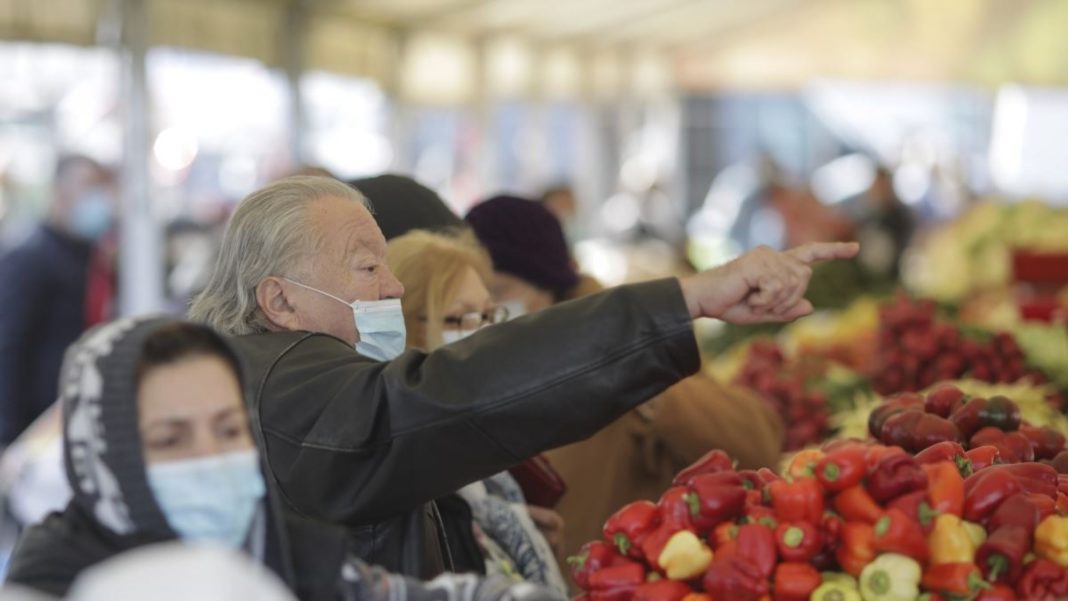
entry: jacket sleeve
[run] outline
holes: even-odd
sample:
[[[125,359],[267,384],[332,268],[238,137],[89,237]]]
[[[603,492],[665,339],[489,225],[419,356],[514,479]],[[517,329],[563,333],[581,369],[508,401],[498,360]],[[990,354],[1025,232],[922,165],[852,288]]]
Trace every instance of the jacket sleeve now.
[[[0,256],[0,444],[9,443],[17,436],[25,421],[24,413],[29,402],[27,379],[32,372],[27,359],[35,356],[33,349],[37,340],[31,335],[34,328],[40,286],[35,275],[41,267],[24,248],[18,248]]]
[[[271,471],[291,505],[313,517],[351,524],[368,523],[413,507],[498,472],[540,452],[587,437],[700,367],[690,318],[676,279],[618,288],[487,329],[467,339],[428,354],[410,351],[390,363],[376,363],[360,356],[337,339],[310,335],[296,345],[267,373],[257,392]]]
[[[688,465],[710,450],[722,449],[739,462],[739,467],[745,469],[777,466],[782,450],[784,431],[780,418],[759,396],[740,388],[721,384],[707,374],[699,373],[680,382],[657,397],[649,435],[654,436],[658,444],[645,446],[665,451],[678,470]],[[650,465],[662,465],[654,460]]]

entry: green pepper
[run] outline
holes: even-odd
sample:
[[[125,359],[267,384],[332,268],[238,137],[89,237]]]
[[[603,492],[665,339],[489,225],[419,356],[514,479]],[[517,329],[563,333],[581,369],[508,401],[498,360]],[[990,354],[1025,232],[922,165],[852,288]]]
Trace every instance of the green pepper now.
[[[864,601],[914,601],[920,593],[919,586],[922,576],[922,568],[918,562],[909,557],[894,553],[886,553],[879,556],[862,571],[860,579],[860,590]]]

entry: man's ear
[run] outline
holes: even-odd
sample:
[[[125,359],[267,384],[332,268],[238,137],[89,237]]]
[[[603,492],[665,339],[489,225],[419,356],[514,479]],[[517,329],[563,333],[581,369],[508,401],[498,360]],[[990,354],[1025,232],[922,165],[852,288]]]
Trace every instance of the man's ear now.
[[[290,301],[284,281],[279,278],[271,276],[262,280],[256,288],[256,298],[258,306],[269,322],[279,330],[292,331],[301,329],[302,322]]]

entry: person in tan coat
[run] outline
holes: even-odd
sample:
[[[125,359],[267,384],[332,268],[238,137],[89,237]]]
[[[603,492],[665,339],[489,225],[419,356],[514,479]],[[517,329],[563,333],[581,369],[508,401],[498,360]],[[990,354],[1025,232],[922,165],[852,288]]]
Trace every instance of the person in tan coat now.
[[[741,468],[775,467],[783,445],[783,426],[777,414],[762,399],[746,390],[722,384],[707,374],[700,373],[682,381],[584,441],[548,452],[547,457],[569,487],[556,509],[567,524],[562,548],[566,556],[574,554],[583,543],[599,538],[604,520],[626,503],[641,499],[656,500],[670,486],[673,475],[711,449],[720,448],[736,458]],[[465,219],[491,255],[495,267],[490,289],[498,303],[508,308],[513,317],[602,290],[597,281],[577,273],[558,221],[545,208],[532,201],[514,197],[496,197],[474,207]]]

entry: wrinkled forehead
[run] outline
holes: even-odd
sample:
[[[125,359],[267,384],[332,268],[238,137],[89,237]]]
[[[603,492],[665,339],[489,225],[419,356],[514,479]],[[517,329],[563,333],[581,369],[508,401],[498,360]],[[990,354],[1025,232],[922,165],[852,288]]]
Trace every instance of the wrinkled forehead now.
[[[312,222],[324,250],[329,253],[349,258],[362,254],[381,256],[385,255],[386,245],[385,238],[373,217],[363,204],[353,199],[333,197],[328,197],[312,205],[310,209]]]

